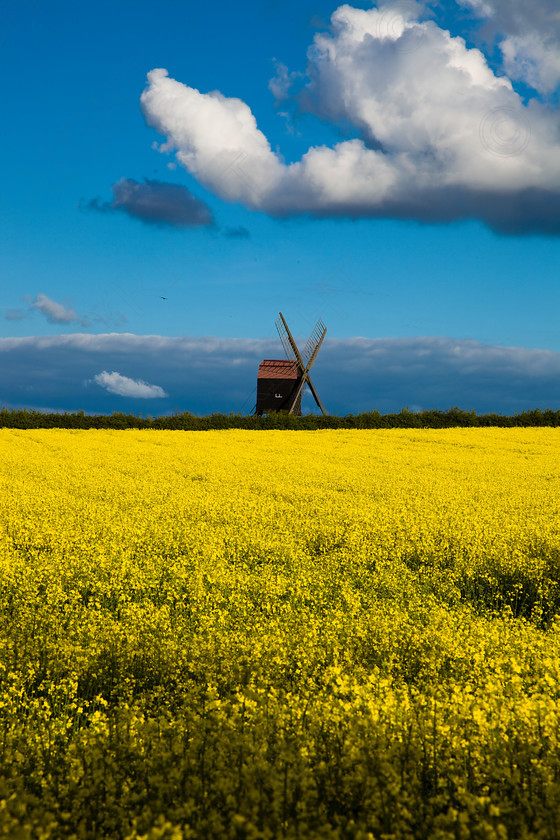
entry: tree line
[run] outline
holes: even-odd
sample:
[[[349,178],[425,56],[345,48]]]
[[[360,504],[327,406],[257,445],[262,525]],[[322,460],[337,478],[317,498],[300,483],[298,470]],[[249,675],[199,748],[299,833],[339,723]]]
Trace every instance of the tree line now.
[[[109,415],[87,414],[83,411],[47,413],[28,409],[0,408],[0,428],[30,429],[49,428],[84,429],[141,429],[201,431],[225,429],[268,430],[272,429],[301,430],[342,429],[434,428],[471,427],[560,427],[560,410],[540,409],[527,410],[510,416],[495,413],[477,414],[474,410],[468,411],[455,407],[445,410],[435,410],[411,411],[406,407],[397,413],[382,414],[377,410],[341,416],[308,414],[299,417],[283,412],[272,412],[263,416],[247,416],[237,413],[217,413],[201,416],[188,412],[177,412],[171,415],[155,417],[114,412]]]

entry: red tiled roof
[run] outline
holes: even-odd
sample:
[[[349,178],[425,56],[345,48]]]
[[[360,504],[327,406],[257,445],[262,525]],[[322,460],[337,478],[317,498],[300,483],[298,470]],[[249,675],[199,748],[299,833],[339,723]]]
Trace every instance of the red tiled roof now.
[[[258,379],[297,379],[298,375],[298,367],[296,361],[284,360],[264,360],[259,364],[258,375]]]

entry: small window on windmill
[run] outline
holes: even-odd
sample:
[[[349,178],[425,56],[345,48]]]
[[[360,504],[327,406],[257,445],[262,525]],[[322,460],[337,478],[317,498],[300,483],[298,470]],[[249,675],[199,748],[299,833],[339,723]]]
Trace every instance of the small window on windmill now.
[[[321,320],[318,321],[301,355],[281,312],[276,324],[282,344],[288,358],[284,360],[263,360],[259,366],[257,380],[257,400],[255,414],[261,415],[270,411],[279,411],[284,410],[291,414],[301,416],[301,402],[304,389],[308,385],[318,406],[324,415],[326,413],[311,381],[309,371],[316,358],[326,332],[326,328]]]

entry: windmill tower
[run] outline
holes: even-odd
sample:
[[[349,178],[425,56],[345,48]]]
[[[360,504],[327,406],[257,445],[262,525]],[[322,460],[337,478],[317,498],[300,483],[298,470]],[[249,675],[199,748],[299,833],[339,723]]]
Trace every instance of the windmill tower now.
[[[311,381],[309,372],[316,359],[327,330],[321,319],[317,323],[302,353],[301,354],[283,316],[280,312],[276,325],[287,359],[283,360],[265,360],[260,363],[257,380],[257,399],[255,414],[260,415],[267,412],[284,410],[291,414],[301,416],[301,400],[306,385],[308,385],[318,406],[325,416],[325,410]]]

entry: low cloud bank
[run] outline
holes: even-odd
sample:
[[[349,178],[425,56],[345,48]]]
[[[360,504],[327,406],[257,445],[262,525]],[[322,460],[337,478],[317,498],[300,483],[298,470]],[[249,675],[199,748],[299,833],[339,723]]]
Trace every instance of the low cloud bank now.
[[[93,413],[125,412],[163,414],[176,410],[204,414],[217,411],[249,413],[255,404],[257,367],[262,358],[283,358],[278,340],[145,336],[117,333],[97,335],[79,334],[56,336],[0,339],[0,405],[67,411],[83,410]],[[327,337],[313,371],[313,381],[329,413],[344,414],[376,409],[383,413],[401,410],[405,405],[413,409],[448,408],[455,405],[467,410],[509,414],[534,408],[560,408],[560,353],[536,349],[490,346],[473,341],[431,337],[371,339],[367,338],[336,339]],[[306,412],[316,408],[308,392],[303,402]]]

